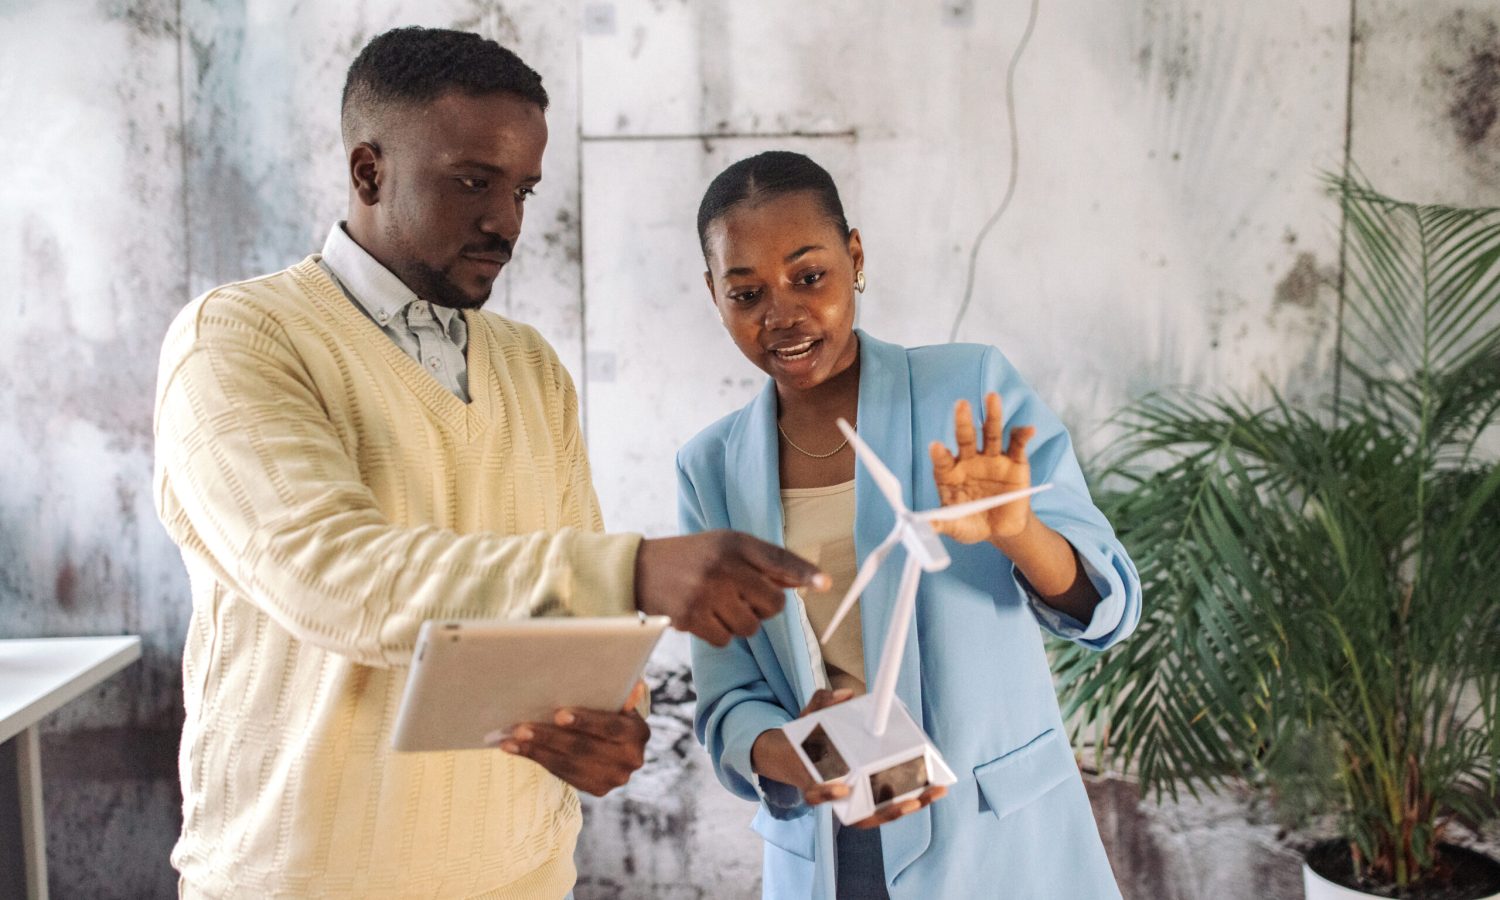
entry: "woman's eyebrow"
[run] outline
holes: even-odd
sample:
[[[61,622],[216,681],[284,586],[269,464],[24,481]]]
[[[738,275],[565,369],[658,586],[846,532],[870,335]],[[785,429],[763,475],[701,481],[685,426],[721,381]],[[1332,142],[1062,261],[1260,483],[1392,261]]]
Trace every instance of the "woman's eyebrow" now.
[[[784,263],[792,263],[809,252],[827,249],[822,245],[805,245],[787,255],[784,259]],[[737,266],[724,271],[724,277],[735,276],[754,275],[754,267],[743,266]]]

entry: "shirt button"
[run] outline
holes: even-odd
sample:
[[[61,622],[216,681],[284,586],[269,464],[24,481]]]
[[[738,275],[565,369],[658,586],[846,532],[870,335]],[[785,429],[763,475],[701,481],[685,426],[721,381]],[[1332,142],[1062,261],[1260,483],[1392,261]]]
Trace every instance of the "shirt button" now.
[[[386,325],[390,319],[390,315],[386,311],[382,311],[377,314],[377,321],[382,325]]]
[[[442,367],[442,361],[437,357],[429,357],[427,361],[429,366],[434,369],[438,369]]]

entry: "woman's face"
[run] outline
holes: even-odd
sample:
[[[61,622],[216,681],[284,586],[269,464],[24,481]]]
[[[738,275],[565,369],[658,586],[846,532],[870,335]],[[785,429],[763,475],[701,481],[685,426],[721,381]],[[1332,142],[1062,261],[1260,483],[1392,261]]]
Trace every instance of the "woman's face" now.
[[[704,277],[727,329],[740,351],[784,388],[801,391],[813,388],[846,370],[857,358],[858,348],[854,333],[854,274],[863,269],[862,248],[857,230],[843,236],[811,192],[797,192],[762,201],[737,204],[710,225],[707,232],[708,270]]]

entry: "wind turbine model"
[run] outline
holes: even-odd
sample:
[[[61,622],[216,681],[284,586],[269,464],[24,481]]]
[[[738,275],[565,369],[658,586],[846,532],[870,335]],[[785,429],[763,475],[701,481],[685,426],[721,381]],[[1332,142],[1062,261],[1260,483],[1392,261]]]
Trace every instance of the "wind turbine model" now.
[[[952,785],[957,778],[902,704],[896,701],[895,690],[914,609],[920,573],[944,570],[952,561],[931,523],[964,518],[1050,489],[1047,484],[927,511],[914,512],[905,507],[901,483],[844,419],[836,422],[896,514],[896,524],[887,537],[868,555],[819,642],[826,644],[898,542],[906,548],[907,554],[872,693],[794,720],[782,727],[805,766],[820,781],[844,780],[851,788],[849,796],[831,804],[842,822],[850,824],[868,817],[877,806],[914,797],[930,785]]]

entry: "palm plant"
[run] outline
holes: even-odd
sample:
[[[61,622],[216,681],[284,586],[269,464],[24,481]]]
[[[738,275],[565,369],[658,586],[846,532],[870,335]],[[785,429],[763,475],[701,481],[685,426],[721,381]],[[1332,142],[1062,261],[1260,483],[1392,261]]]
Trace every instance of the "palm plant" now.
[[[1257,407],[1238,399],[1154,396],[1121,415],[1125,437],[1104,461],[1102,502],[1139,565],[1148,608],[1135,636],[1104,655],[1069,646],[1058,650],[1059,687],[1075,731],[1092,733],[1106,761],[1131,769],[1156,797],[1245,777],[1295,808],[1337,811],[1363,882],[1408,888],[1432,877],[1444,826],[1457,815],[1477,822],[1493,814],[1500,767],[1500,473],[1493,447],[1500,420],[1500,209],[1463,209],[1396,202],[1353,178],[1329,178],[1331,193],[1343,203],[1349,238],[1343,337],[1334,399],[1314,410],[1298,409],[1279,396]]]

